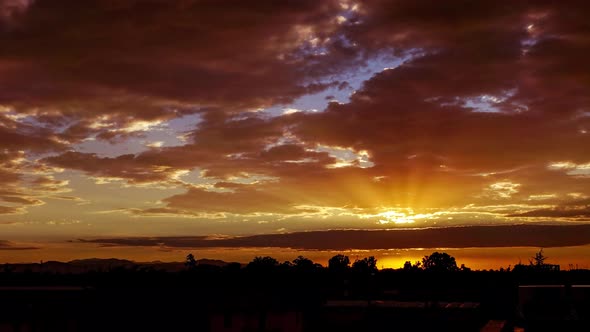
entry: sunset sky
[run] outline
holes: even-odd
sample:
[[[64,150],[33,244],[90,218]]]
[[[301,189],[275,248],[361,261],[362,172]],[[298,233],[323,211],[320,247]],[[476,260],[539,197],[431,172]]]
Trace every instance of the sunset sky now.
[[[0,0],[0,262],[101,257],[116,257],[140,260],[182,260],[187,251],[201,257],[245,261],[262,254],[291,259],[301,252],[322,262],[336,250],[362,256],[375,250],[380,260],[394,267],[420,257],[431,248],[444,248],[475,266],[494,266],[525,261],[542,246],[554,262],[590,264],[590,5],[589,1],[431,1],[263,0],[249,1],[151,0]],[[398,230],[411,227],[403,233],[365,232],[361,230]]]

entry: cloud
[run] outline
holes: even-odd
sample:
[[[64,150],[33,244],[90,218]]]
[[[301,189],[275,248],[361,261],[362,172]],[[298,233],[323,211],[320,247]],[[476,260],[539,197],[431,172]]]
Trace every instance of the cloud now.
[[[182,208],[195,211],[210,212],[252,213],[257,212],[282,213],[288,213],[292,202],[280,193],[273,194],[263,191],[258,191],[255,189],[242,188],[230,193],[226,192],[218,192],[195,189],[191,189],[186,193],[170,197],[163,200],[171,207]]]
[[[53,194],[63,193],[68,191],[68,180],[56,180],[51,174],[50,176],[47,168],[27,159],[27,154],[23,151],[13,151],[6,149],[0,152],[0,195],[0,201],[8,205],[4,206],[0,206],[0,214],[21,214],[26,213],[26,207],[39,206],[45,203],[42,199]]]
[[[0,199],[13,205],[2,208],[8,213],[43,201],[43,197],[67,190],[69,184],[56,178],[57,169],[80,171],[97,183],[117,182],[128,185],[182,190],[156,198],[163,205],[116,207],[132,216],[198,217],[203,216],[267,214],[277,218],[331,209],[373,215],[412,208],[415,214],[426,215],[501,205],[490,213],[514,222],[536,217],[585,218],[585,205],[563,208],[577,199],[568,194],[590,195],[590,178],[586,176],[590,141],[589,95],[583,88],[590,85],[588,3],[481,1],[366,1],[349,8],[336,1],[258,2],[178,1],[109,1],[37,0],[10,12],[10,24],[0,19],[0,37],[4,47],[0,57],[0,184],[9,187]],[[326,97],[312,94],[328,89],[344,102],[331,102],[324,108],[310,105]],[[77,144],[92,139],[109,141],[112,145],[84,150]],[[374,72],[363,82],[355,82],[355,75],[368,67]],[[194,115],[196,125],[179,126],[188,113]],[[392,60],[384,70],[377,70],[378,59]],[[171,142],[162,132],[183,137],[183,141]],[[349,97],[342,94],[349,89],[356,89]],[[317,112],[293,111],[318,108]]]
[[[371,160],[379,166],[401,162],[412,156],[427,156],[431,159],[421,167],[437,168],[441,165],[454,169],[492,171],[546,161],[556,157],[568,160],[582,160],[584,145],[590,143],[590,136],[580,134],[577,129],[585,122],[575,114],[574,109],[559,115],[546,114],[546,109],[537,109],[532,104],[527,112],[516,112],[512,111],[492,113],[476,112],[470,107],[461,104],[449,105],[427,101],[436,96],[449,100],[479,92],[471,91],[440,91],[455,74],[465,75],[466,68],[454,68],[435,56],[431,56],[379,74],[366,83],[362,90],[356,92],[350,104],[331,104],[323,113],[293,114],[301,122],[292,129],[293,134],[308,142],[313,141],[326,145],[349,146],[357,150],[366,150],[372,156]],[[489,80],[482,79],[485,83],[471,82],[468,89],[473,89],[482,84],[490,84]],[[479,69],[471,72],[469,77],[482,77]],[[437,73],[440,67],[453,73]],[[577,107],[583,107],[585,100],[581,100]],[[482,91],[491,88],[483,85]],[[516,95],[511,101],[517,102]],[[499,89],[508,87],[499,85]]]
[[[556,247],[586,245],[590,243],[590,225],[513,225],[509,226],[484,226],[456,227],[433,229],[364,230],[339,230],[259,235],[225,238],[185,237],[121,238],[79,240],[86,243],[95,243],[109,245],[132,246],[207,247],[264,247],[287,248],[310,250],[386,249],[429,248],[505,247],[525,246],[530,247]]]
[[[27,150],[35,152],[56,151],[61,151],[65,148],[64,144],[60,142],[57,135],[50,130],[20,122],[14,118],[18,114],[13,111],[2,107],[0,102],[0,150],[15,152],[23,150]]]
[[[18,15],[23,13],[31,4],[35,0],[5,0],[0,3],[0,22],[5,21],[8,23]]]
[[[255,5],[232,0],[222,5],[216,1],[201,0],[177,1],[129,1],[117,4],[108,0],[93,1],[85,4],[70,0],[38,0],[25,3],[13,1],[0,7],[0,13],[12,13],[19,9],[20,14],[12,20],[10,29],[0,25],[0,34],[5,50],[0,57],[0,105],[9,106],[58,131],[66,127],[61,134],[62,139],[73,141],[94,135],[123,134],[120,128],[130,128],[131,122],[165,120],[196,111],[203,107],[217,106],[231,112],[250,110],[279,103],[286,103],[302,95],[322,90],[331,85],[322,78],[341,70],[345,64],[356,61],[357,55],[345,53],[332,37],[339,25],[334,21],[340,9],[337,1],[306,1],[291,2],[257,1]],[[315,55],[314,49],[321,48],[331,57]],[[92,123],[103,122],[103,128],[96,128]]]
[[[0,250],[37,250],[41,248],[30,246],[22,246],[18,244],[8,241],[4,240],[0,240]]]
[[[590,205],[585,207],[560,207],[549,209],[540,209],[529,211],[522,213],[512,214],[508,217],[528,217],[549,219],[550,218],[572,218],[586,220],[590,219]]]
[[[12,206],[0,206],[0,214],[20,214],[24,213],[24,211],[22,207]]]
[[[150,182],[163,181],[168,177],[167,168],[156,165],[142,164],[140,160],[133,155],[122,155],[115,158],[101,157],[95,154],[90,154],[70,151],[58,156],[48,157],[44,161],[55,166],[71,169],[81,170],[98,177],[113,178],[123,178],[133,182]]]

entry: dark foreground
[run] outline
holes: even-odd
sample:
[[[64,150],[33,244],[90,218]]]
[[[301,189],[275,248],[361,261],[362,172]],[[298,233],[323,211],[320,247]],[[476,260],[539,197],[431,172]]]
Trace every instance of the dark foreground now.
[[[443,272],[388,270],[368,273],[349,271],[335,271],[314,267],[303,269],[250,269],[231,264],[223,267],[201,265],[186,271],[168,272],[145,268],[114,268],[104,272],[90,271],[82,273],[26,272],[6,271],[0,274],[0,331],[250,331],[254,332],[339,331],[511,331],[522,328],[526,331],[590,331],[590,287],[590,275],[590,271],[547,271],[527,272],[469,271]]]

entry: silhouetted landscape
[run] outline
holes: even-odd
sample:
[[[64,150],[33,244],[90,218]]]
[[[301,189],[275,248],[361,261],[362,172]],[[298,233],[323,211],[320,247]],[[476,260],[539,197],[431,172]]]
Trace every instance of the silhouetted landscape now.
[[[188,254],[184,262],[172,263],[155,262],[143,263],[114,259],[96,259],[28,264],[0,264],[0,331],[286,331],[511,331],[521,328],[525,331],[569,330],[586,332],[590,325],[590,270],[575,270],[561,271],[558,266],[549,264],[541,249],[527,264],[517,264],[506,269],[476,271],[456,262],[455,258],[443,252],[434,252],[418,262],[407,262],[402,269],[377,269],[377,259],[371,256],[352,261],[345,254],[331,257],[326,267],[300,256],[291,261],[279,262],[271,257],[256,257],[247,264],[195,258],[194,254]]]

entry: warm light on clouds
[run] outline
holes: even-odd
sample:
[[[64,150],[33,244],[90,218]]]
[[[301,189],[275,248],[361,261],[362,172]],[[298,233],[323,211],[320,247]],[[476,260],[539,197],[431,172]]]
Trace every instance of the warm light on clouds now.
[[[565,171],[568,175],[572,176],[581,177],[590,177],[590,163],[581,164],[577,164],[572,162],[567,161],[565,162],[560,162],[552,163],[548,165],[548,169],[552,170],[556,170]]]
[[[125,1],[114,5],[112,1],[0,0],[0,177],[0,243],[60,241],[87,237],[268,234],[332,229],[388,229],[510,224],[533,222],[557,224],[590,222],[589,97],[584,87],[590,86],[588,3],[481,1],[456,4],[436,1],[237,1]]]
[[[377,214],[378,217],[384,218],[378,221],[382,224],[392,223],[399,224],[407,224],[414,223],[414,219],[419,219],[428,218],[432,216],[430,215],[421,214],[413,215],[410,209],[410,215],[403,212],[392,211],[388,211]]]
[[[491,184],[486,190],[491,197],[496,198],[511,198],[514,194],[518,193],[518,189],[521,185],[517,183],[513,183],[509,181],[502,181],[504,182],[499,182]]]
[[[336,162],[325,167],[330,168],[353,167],[366,168],[371,167],[375,164],[370,161],[370,157],[369,152],[365,150],[355,151],[354,149],[350,148],[335,146],[318,145],[315,150],[315,151],[328,153],[331,156],[336,159]]]

